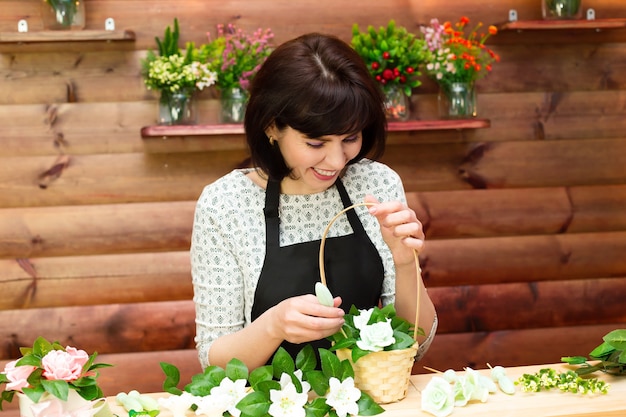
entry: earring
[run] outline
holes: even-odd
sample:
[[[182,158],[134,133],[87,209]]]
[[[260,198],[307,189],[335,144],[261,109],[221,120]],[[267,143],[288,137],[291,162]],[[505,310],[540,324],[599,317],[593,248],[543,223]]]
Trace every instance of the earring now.
[[[275,141],[274,137],[270,135],[269,138],[269,142],[271,146],[273,146],[275,142]]]

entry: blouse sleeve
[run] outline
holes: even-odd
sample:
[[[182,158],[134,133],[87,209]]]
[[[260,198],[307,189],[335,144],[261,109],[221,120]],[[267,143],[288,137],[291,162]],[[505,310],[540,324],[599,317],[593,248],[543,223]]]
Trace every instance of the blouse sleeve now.
[[[193,299],[196,311],[196,335],[195,340],[201,366],[205,369],[209,364],[208,356],[211,345],[217,338],[240,330],[244,324],[244,286],[242,272],[238,266],[235,254],[232,248],[233,242],[232,236],[228,235],[226,221],[231,216],[223,205],[225,200],[208,185],[204,190],[196,205],[192,234],[190,252],[191,270],[194,293]]]

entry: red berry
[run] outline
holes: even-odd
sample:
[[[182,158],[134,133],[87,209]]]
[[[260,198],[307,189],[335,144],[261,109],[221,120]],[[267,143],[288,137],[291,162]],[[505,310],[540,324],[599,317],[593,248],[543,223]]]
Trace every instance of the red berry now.
[[[390,59],[391,56],[389,52],[387,51],[383,52],[383,55],[382,55],[384,59]]]
[[[375,77],[377,81],[381,81],[382,79],[381,75],[379,74],[375,76]]]
[[[393,72],[396,77],[400,75],[400,71],[397,67],[393,69]]]
[[[371,67],[373,70],[377,70],[380,66],[381,65],[377,62],[372,62]]]
[[[399,78],[401,83],[405,83],[406,81],[406,76],[404,75],[400,75],[400,77]]]
[[[382,74],[384,80],[389,80],[394,78],[393,71],[390,69],[385,69]]]
[[[414,68],[412,67],[408,67],[407,66],[406,71],[408,74],[412,74],[414,72]]]

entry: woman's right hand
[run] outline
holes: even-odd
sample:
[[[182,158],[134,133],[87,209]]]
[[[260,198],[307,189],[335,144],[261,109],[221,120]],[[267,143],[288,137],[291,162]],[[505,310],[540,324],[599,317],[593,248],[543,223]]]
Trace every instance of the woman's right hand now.
[[[334,307],[323,306],[314,295],[308,294],[286,299],[270,309],[272,327],[270,332],[275,338],[297,344],[323,339],[338,332],[344,323],[344,312],[340,307],[341,297],[334,297]]]

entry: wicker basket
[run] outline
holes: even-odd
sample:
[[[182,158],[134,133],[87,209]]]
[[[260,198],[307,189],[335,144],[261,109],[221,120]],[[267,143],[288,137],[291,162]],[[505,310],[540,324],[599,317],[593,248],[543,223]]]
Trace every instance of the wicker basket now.
[[[361,357],[356,363],[352,362],[350,349],[340,349],[335,352],[340,360],[349,359],[355,374],[355,386],[370,395],[374,401],[380,404],[392,403],[403,399],[407,395],[411,373],[418,347],[417,341],[412,347],[400,350],[373,352]]]
[[[335,352],[340,360],[350,360],[355,376],[355,384],[358,388],[371,396],[373,400],[380,404],[392,403],[403,399],[407,394],[413,365],[418,348],[417,340],[413,346],[405,349],[388,351],[372,352],[358,359],[356,363],[351,360],[351,349],[340,349]],[[369,203],[357,203],[340,211],[329,223],[322,236],[319,255],[319,263],[321,282],[326,286],[326,280],[324,266],[324,247],[326,237],[331,226],[340,215],[353,208],[358,206],[373,205]],[[417,252],[413,251],[419,280],[421,273]],[[418,307],[416,313],[413,339],[416,339],[418,324]],[[417,299],[417,306],[419,306],[420,296],[420,288],[418,284]]]

